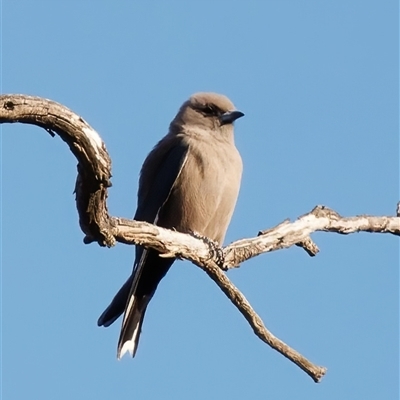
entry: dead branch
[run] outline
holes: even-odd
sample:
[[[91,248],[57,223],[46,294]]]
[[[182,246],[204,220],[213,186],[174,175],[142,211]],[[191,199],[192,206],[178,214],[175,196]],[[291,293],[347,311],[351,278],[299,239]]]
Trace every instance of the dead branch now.
[[[204,241],[195,236],[161,228],[147,223],[109,216],[106,203],[107,195],[107,188],[111,186],[111,160],[104,144],[99,135],[80,117],[62,105],[47,99],[23,95],[1,95],[0,100],[0,123],[13,123],[17,122],[36,125],[43,128],[51,134],[57,133],[68,145],[78,161],[78,173],[75,191],[80,227],[85,234],[84,243],[96,242],[102,246],[112,246],[117,242],[128,244],[138,244],[155,249],[167,257],[176,257],[189,260],[204,270],[219,287],[243,315],[259,338],[293,362],[306,372],[315,382],[319,382],[326,372],[326,368],[315,365],[295,350],[270,333],[244,296],[232,283],[221,269],[227,270],[236,267],[244,261],[263,253],[290,247],[294,245],[301,247],[312,257],[320,251],[310,236],[313,232],[322,231],[346,234],[357,232],[389,233],[400,236],[400,201],[397,206],[396,217],[383,216],[379,217],[362,215],[353,217],[343,217],[327,207],[317,206],[310,212],[300,217],[294,223],[286,220],[273,228],[260,232],[257,237],[239,240],[223,248],[224,259],[222,265],[219,259],[219,254]]]
[[[296,221],[291,222],[287,220],[273,228],[259,232],[258,238],[243,239],[232,243],[224,248],[225,259],[224,268],[228,269],[237,266],[242,262],[263,253],[288,248],[294,245],[302,247],[311,256],[315,256],[319,251],[318,246],[310,239],[310,234],[317,231],[333,232],[341,234],[348,234],[356,232],[389,233],[400,236],[400,220],[399,216],[394,217],[384,216],[373,216],[363,215],[352,217],[342,217],[335,211],[325,206],[318,205],[310,212],[300,217]]]

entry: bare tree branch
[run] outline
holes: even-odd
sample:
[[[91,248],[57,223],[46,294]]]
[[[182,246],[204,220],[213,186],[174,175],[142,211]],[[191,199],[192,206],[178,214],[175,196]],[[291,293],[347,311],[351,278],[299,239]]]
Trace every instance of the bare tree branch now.
[[[319,382],[326,372],[326,368],[315,365],[295,350],[270,333],[244,296],[233,284],[222,270],[228,270],[251,258],[266,252],[283,249],[295,245],[301,247],[312,257],[320,251],[310,236],[313,232],[322,231],[346,234],[357,232],[389,233],[400,236],[400,201],[397,206],[396,217],[383,216],[379,217],[362,215],[353,217],[342,217],[336,212],[324,206],[316,206],[312,211],[293,222],[286,220],[273,228],[259,232],[257,237],[244,239],[234,242],[222,249],[217,249],[197,235],[185,234],[142,222],[109,216],[106,203],[107,195],[107,188],[111,186],[111,161],[101,137],[80,117],[62,105],[43,98],[21,95],[1,95],[0,100],[0,123],[13,123],[17,122],[36,125],[43,128],[51,134],[57,133],[68,145],[78,161],[78,173],[75,191],[80,227],[85,234],[84,243],[96,242],[102,246],[112,246],[117,242],[128,244],[138,244],[156,249],[166,257],[176,257],[189,260],[204,270],[219,287],[243,315],[259,338],[293,362],[306,372],[315,382]]]
[[[54,131],[66,142],[78,161],[78,173],[75,190],[80,226],[84,233],[100,244],[110,246],[114,244],[115,240],[109,233],[109,218],[106,204],[107,188],[111,186],[111,160],[100,136],[79,116],[64,106],[50,100],[36,97],[21,95],[1,95],[0,100],[0,123],[12,123],[16,122],[35,125],[43,128],[54,136]]]
[[[239,240],[232,243],[224,248],[225,258],[224,269],[233,268],[248,259],[263,253],[282,249],[297,245],[304,248],[310,256],[314,256],[319,252],[318,248],[310,238],[310,234],[317,231],[335,232],[341,234],[348,234],[357,232],[389,233],[400,236],[400,217],[396,217],[380,216],[382,217],[363,215],[352,217],[342,217],[335,211],[327,207],[318,205],[311,212],[300,217],[292,223],[287,220],[273,228],[259,232],[259,237]]]

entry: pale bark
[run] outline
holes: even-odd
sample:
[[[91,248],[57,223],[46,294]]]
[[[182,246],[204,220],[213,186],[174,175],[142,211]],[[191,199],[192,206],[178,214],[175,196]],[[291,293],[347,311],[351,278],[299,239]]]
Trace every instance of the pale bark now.
[[[310,236],[313,232],[320,231],[348,234],[356,232],[388,233],[400,236],[400,202],[397,206],[396,216],[366,216],[342,217],[336,212],[324,206],[317,206],[310,212],[291,222],[287,220],[273,228],[259,232],[257,237],[238,240],[221,249],[195,234],[191,235],[165,229],[147,223],[109,216],[106,202],[111,176],[111,160],[100,136],[80,117],[62,105],[43,98],[21,95],[1,95],[0,100],[0,123],[23,123],[36,125],[43,128],[52,135],[57,134],[66,142],[78,161],[78,174],[76,184],[76,201],[80,226],[85,235],[85,243],[97,242],[101,246],[112,246],[117,242],[128,244],[138,244],[156,249],[166,257],[176,257],[189,260],[204,270],[221,289],[247,320],[254,332],[259,338],[303,369],[317,383],[325,374],[326,368],[315,365],[273,335],[267,328],[241,292],[236,288],[223,271],[238,267],[240,263],[263,253],[290,247],[294,245],[302,247],[309,255],[314,256],[318,253],[319,249]]]

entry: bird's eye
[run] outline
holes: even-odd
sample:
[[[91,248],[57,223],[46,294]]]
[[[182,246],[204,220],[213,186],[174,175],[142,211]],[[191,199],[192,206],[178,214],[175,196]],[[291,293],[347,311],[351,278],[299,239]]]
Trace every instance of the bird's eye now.
[[[209,105],[205,105],[202,110],[205,115],[210,116],[218,116],[219,114],[219,110],[214,107],[215,106]]]

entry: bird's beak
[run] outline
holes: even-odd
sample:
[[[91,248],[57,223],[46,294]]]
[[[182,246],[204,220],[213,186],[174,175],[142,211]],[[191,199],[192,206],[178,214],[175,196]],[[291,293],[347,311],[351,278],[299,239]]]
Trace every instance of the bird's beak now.
[[[240,111],[234,110],[236,111],[230,111],[226,112],[220,116],[220,119],[221,125],[229,124],[234,122],[235,120],[244,116],[244,115],[245,114]]]

